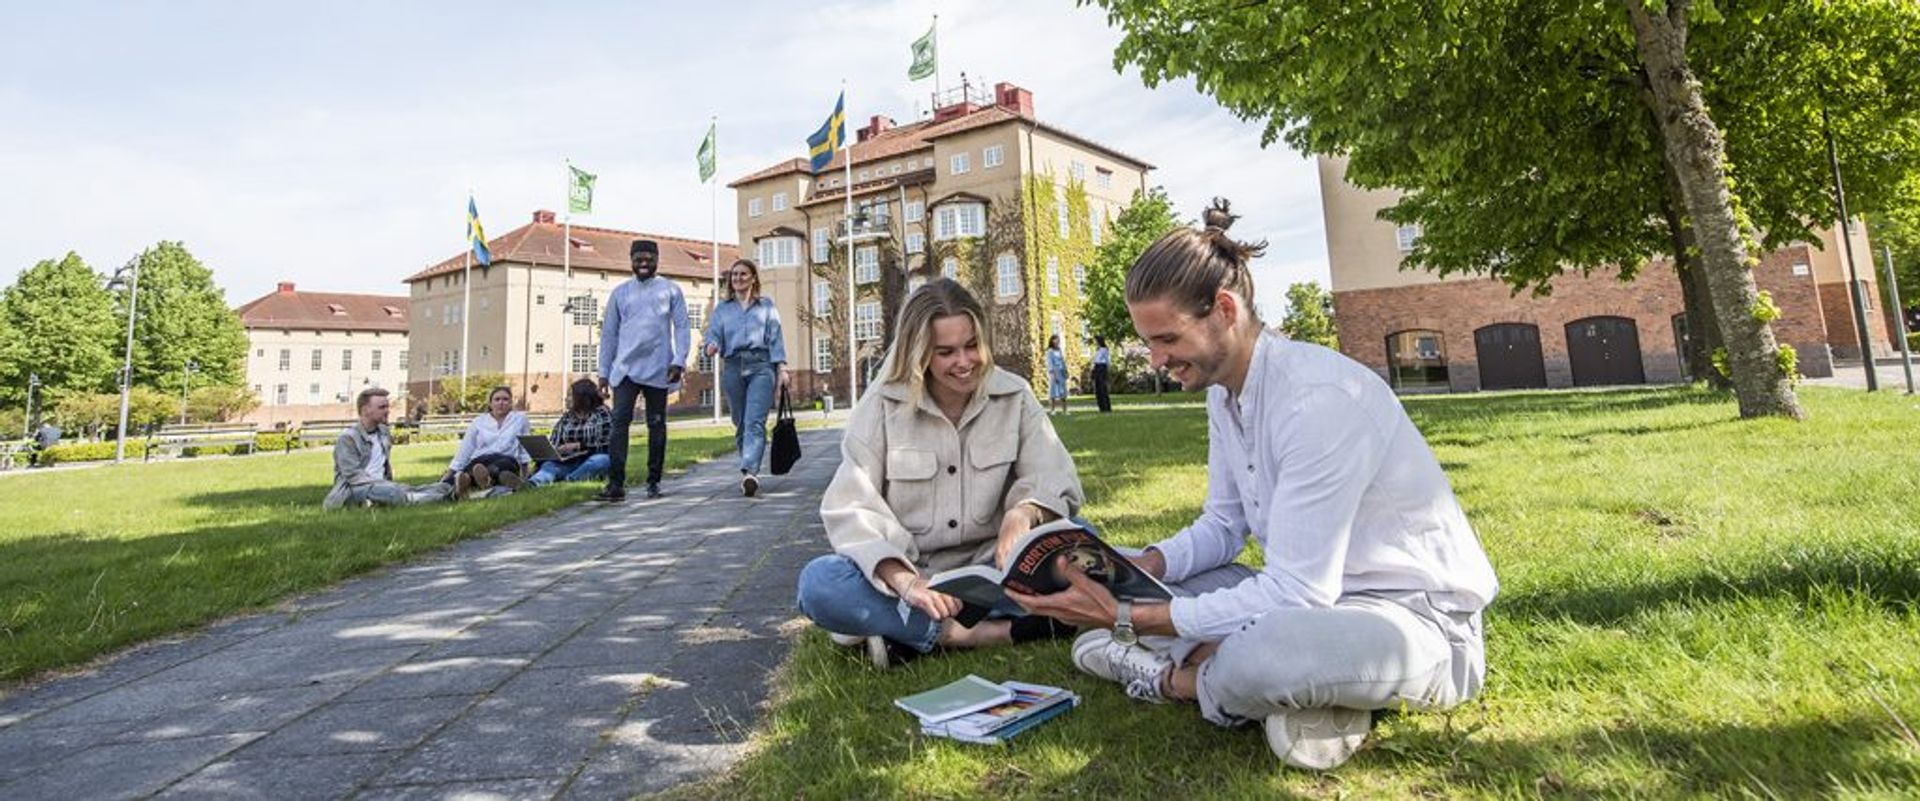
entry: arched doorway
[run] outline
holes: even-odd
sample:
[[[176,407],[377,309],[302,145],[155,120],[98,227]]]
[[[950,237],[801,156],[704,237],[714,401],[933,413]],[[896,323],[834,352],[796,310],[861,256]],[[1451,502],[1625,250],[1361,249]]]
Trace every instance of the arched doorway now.
[[[1597,386],[1631,384],[1644,384],[1646,380],[1635,321],[1628,318],[1613,316],[1596,316],[1573,321],[1566,326],[1567,351],[1575,386]]]
[[[1481,388],[1486,390],[1546,388],[1547,384],[1538,326],[1522,323],[1497,323],[1475,330],[1475,341]]]
[[[1443,335],[1437,330],[1410,330],[1390,334],[1386,340],[1389,383],[1396,390],[1444,390],[1450,388],[1446,355]]]

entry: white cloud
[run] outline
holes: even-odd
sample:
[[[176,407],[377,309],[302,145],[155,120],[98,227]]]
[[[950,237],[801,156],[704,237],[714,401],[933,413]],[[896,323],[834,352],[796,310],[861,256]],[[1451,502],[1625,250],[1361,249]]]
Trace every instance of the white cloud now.
[[[465,194],[472,189],[490,232],[518,227],[533,209],[562,207],[564,158],[601,176],[595,214],[577,222],[706,238],[710,190],[695,179],[693,154],[712,114],[719,114],[721,182],[793,156],[827,112],[843,75],[849,77],[852,121],[880,112],[905,122],[927,106],[931,82],[907,83],[908,43],[925,31],[932,4],[919,0],[881,5],[679,7],[671,14],[614,4],[564,15],[532,15],[519,6],[474,10],[462,24],[430,9],[366,7],[293,20],[171,8],[143,17],[49,10],[43,38],[0,57],[0,106],[34,125],[0,124],[0,218],[10,222],[0,245],[0,269],[10,273],[73,249],[106,270],[160,239],[181,239],[217,273],[235,304],[268,291],[277,279],[338,291],[403,292],[403,276],[460,250]],[[1292,280],[1326,280],[1324,241],[1313,165],[1285,147],[1259,148],[1260,126],[1236,120],[1184,82],[1147,90],[1134,73],[1115,74],[1111,54],[1119,38],[1098,10],[997,0],[941,6],[940,41],[943,80],[1011,81],[1032,90],[1041,119],[1152,162],[1183,216],[1195,217],[1213,195],[1229,197],[1242,217],[1235,234],[1270,242],[1256,270],[1261,305],[1273,316]],[[723,240],[736,231],[732,193],[722,188],[717,210]],[[306,38],[286,42],[288,25],[302,26]],[[172,51],[149,52],[173,36]]]

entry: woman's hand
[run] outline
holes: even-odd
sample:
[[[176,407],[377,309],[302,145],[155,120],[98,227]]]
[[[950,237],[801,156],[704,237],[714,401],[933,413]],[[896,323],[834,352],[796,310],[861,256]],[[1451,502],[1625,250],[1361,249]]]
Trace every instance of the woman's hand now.
[[[890,585],[899,597],[914,608],[920,610],[936,621],[944,620],[957,614],[963,606],[962,602],[955,597],[930,589],[930,582],[926,577],[910,572],[903,572],[896,579],[897,583]]]
[[[785,389],[789,388],[791,381],[790,372],[786,366],[782,363],[777,370],[777,384],[780,389]]]
[[[580,450],[581,446],[579,443],[569,442],[557,446],[556,452],[564,456],[569,455]]]

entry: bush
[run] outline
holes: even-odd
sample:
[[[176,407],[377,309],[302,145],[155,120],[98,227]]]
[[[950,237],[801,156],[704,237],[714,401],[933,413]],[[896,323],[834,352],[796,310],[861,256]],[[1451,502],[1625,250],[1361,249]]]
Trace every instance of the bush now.
[[[1909,351],[1920,351],[1920,331],[1912,331],[1907,334],[1907,339]]]
[[[81,442],[57,444],[39,456],[39,465],[110,460],[114,458],[117,443],[111,441]],[[145,454],[145,440],[136,438],[128,440],[126,448],[126,459],[142,459]]]

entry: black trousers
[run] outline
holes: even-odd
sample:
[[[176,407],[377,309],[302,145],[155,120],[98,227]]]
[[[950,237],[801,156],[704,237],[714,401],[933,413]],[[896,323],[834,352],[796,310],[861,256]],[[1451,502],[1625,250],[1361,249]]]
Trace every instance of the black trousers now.
[[[495,454],[478,457],[472,463],[485,465],[493,478],[497,481],[500,475],[505,472],[524,473],[523,466],[512,456]]]
[[[662,477],[667,441],[666,411],[668,390],[663,387],[645,386],[624,378],[619,384],[613,387],[613,404],[611,412],[611,439],[608,450],[610,461],[607,487],[622,490],[626,484],[626,465],[629,447],[629,438],[637,399],[644,398],[648,443],[647,484],[659,483]]]
[[[1092,379],[1099,412],[1111,412],[1111,405],[1109,391],[1109,365],[1095,364],[1092,368]]]

